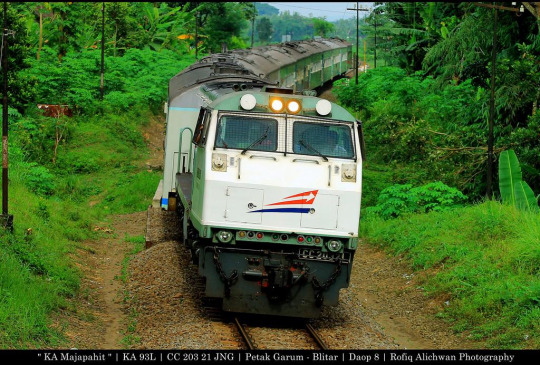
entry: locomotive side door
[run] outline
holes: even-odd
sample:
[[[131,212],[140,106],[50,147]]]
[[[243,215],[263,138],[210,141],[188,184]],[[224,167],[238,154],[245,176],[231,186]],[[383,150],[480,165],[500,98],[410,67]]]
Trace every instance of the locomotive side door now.
[[[201,107],[199,117],[194,132],[192,141],[194,145],[192,185],[192,190],[188,200],[192,202],[191,208],[191,212],[197,216],[200,217],[202,213],[202,206],[204,189],[205,173],[204,163],[206,154],[205,150],[209,127],[211,119],[211,110],[203,107]]]

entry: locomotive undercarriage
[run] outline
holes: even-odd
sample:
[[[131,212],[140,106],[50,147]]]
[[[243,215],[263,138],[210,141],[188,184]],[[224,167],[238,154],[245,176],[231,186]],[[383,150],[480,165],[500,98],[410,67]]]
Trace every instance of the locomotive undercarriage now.
[[[187,238],[184,243],[191,252],[193,263],[198,266],[199,274],[206,278],[205,296],[212,298],[222,298],[223,303],[222,307],[224,311],[310,318],[320,317],[322,305],[338,305],[339,289],[348,287],[352,265],[354,250],[334,255],[318,255],[312,250],[306,250],[299,246],[259,245],[255,249],[250,242],[238,243],[233,247],[214,243],[209,239],[200,237],[188,219],[187,226]],[[182,222],[185,211],[181,208],[177,210]]]
[[[322,304],[329,305],[338,305],[339,289],[347,287],[350,273],[350,258],[331,261],[322,261],[303,259],[295,252],[263,250],[244,248],[219,247],[214,245],[202,247],[199,254],[199,274],[206,277],[206,296],[223,298],[223,307],[225,311],[313,318],[320,317]]]

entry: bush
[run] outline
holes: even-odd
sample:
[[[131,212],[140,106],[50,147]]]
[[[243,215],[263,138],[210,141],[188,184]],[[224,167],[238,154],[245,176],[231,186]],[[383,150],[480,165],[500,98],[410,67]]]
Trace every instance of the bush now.
[[[489,95],[481,88],[475,86],[468,80],[457,85],[449,83],[440,89],[431,77],[424,78],[419,74],[408,76],[404,70],[392,67],[381,67],[359,75],[359,85],[347,80],[340,80],[335,83],[334,91],[341,104],[359,113],[364,123],[364,129],[368,154],[377,163],[394,163],[412,165],[414,171],[430,180],[439,180],[458,189],[475,198],[479,198],[485,191],[485,173],[481,174],[485,160],[485,146],[487,142],[487,102]],[[506,131],[496,125],[494,133],[499,142]],[[524,133],[523,140],[527,140],[531,136]]]
[[[24,171],[21,176],[26,187],[37,194],[42,196],[51,195],[54,193],[55,185],[55,176],[44,166],[39,165],[35,162],[31,162],[27,163],[21,163],[19,168],[23,169]]]
[[[163,103],[166,99],[169,79],[193,62],[192,56],[180,56],[173,51],[165,50],[158,52],[147,50],[132,49],[127,50],[122,57],[113,57],[109,56],[105,58],[104,88],[104,101],[103,106],[105,110],[115,112],[119,110],[126,111],[137,105],[149,107],[154,111],[160,110]],[[62,63],[58,63],[56,53],[48,47],[44,47],[39,61],[34,59],[28,60],[33,67],[23,71],[25,77],[31,80],[35,83],[36,102],[40,103],[53,104],[67,104],[79,113],[89,115],[99,112],[101,107],[100,96],[100,53],[94,50],[85,50],[78,53],[70,53],[64,57]],[[71,75],[67,79],[64,75]]]
[[[486,341],[483,347],[492,348],[539,348],[540,314],[539,310],[540,268],[540,221],[537,214],[521,211],[494,201],[487,201],[476,205],[422,215],[409,215],[387,220],[375,216],[361,224],[359,234],[363,241],[383,247],[407,260],[423,279],[420,283],[431,298],[447,297],[449,301],[439,314],[457,332],[467,331],[466,335],[474,339]]]
[[[412,188],[412,184],[394,185],[383,190],[378,198],[377,205],[366,209],[367,214],[372,213],[380,216],[385,219],[394,218],[404,213],[426,213],[432,211],[443,211],[459,207],[466,201],[467,197],[458,190],[448,186],[439,181],[427,184],[420,187]]]

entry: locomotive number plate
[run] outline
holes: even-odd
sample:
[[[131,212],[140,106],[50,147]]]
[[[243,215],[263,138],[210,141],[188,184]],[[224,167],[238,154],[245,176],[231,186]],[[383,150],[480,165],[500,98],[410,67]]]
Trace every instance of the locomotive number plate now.
[[[318,249],[299,249],[299,258],[304,259],[316,260],[325,261],[334,261],[337,259],[346,259],[345,253],[341,253],[323,252]]]

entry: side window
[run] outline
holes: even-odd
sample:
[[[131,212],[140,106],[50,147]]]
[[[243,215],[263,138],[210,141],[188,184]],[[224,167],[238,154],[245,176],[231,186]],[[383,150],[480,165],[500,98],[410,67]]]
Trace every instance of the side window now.
[[[363,161],[365,161],[366,158],[365,157],[366,150],[364,137],[363,128],[362,122],[359,120],[356,121],[357,125],[357,129],[359,137],[360,142],[361,156]]]
[[[203,107],[201,107],[197,122],[193,136],[193,140],[192,141],[195,145],[200,146],[204,146],[206,143],[206,133],[208,126],[210,118],[210,110]]]

